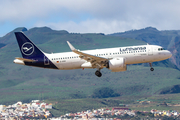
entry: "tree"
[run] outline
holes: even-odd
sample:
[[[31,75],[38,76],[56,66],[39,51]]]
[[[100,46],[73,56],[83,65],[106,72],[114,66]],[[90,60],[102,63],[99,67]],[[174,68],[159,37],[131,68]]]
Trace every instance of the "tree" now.
[[[114,92],[114,90],[110,88],[106,87],[102,87],[102,88],[95,89],[92,96],[94,98],[104,98],[113,97],[120,96],[120,94]]]

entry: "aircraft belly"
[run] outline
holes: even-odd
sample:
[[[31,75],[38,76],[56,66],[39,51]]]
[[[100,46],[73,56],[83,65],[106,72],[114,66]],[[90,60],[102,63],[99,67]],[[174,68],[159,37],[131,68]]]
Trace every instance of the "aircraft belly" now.
[[[127,61],[124,63],[129,64],[135,64],[143,62],[142,61],[142,57],[140,56],[129,56],[131,57],[127,57],[125,61]]]
[[[81,65],[85,62],[81,61],[78,61],[80,62],[73,62],[71,63],[74,70],[75,69],[81,69]]]

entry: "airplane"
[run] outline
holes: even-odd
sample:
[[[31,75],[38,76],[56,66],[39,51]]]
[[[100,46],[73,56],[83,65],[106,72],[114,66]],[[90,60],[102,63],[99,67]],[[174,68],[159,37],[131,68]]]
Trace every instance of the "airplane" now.
[[[51,54],[46,53],[41,50],[28,38],[27,38],[23,32],[15,32],[15,35],[23,58],[18,58],[20,57],[15,58],[14,63],[24,65],[38,67],[53,69],[65,70],[78,69],[93,68],[97,69],[95,73],[96,77],[100,77],[103,75],[100,71],[101,69],[106,68],[112,71],[113,72],[117,72],[126,71],[127,69],[127,65],[132,64],[145,63],[149,63],[151,68],[149,69],[154,72],[154,68],[152,66],[152,62],[161,61],[170,58],[172,55],[170,51],[166,50],[162,47],[157,45],[152,45],[146,44],[148,45],[131,46],[121,47],[111,48],[101,49],[89,50],[81,51],[77,49],[68,41],[67,42],[67,43],[72,51],[72,52],[53,53]]]

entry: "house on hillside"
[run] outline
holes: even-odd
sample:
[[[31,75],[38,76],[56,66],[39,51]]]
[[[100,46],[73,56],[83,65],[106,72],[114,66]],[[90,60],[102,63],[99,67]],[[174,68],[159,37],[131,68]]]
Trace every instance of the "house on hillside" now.
[[[113,110],[111,111],[115,111],[124,110],[129,110],[129,108],[126,108],[116,107],[111,109]]]
[[[52,109],[52,104],[50,103],[51,104],[45,103],[44,102],[40,104],[40,107],[43,108],[48,109]]]

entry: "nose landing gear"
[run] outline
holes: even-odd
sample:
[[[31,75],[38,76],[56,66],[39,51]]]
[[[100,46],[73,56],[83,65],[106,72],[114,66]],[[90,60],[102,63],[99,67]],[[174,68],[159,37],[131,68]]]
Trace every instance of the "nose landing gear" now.
[[[154,68],[152,67],[152,63],[149,63],[151,68],[149,69],[152,71],[154,71]]]
[[[151,71],[154,71],[154,68],[150,68]]]

